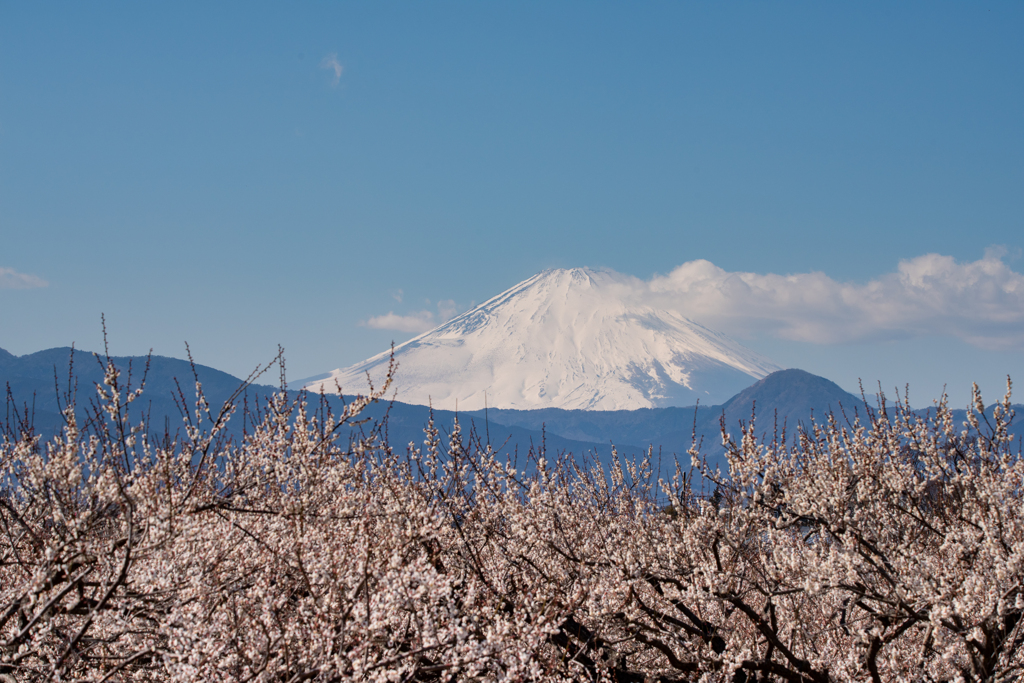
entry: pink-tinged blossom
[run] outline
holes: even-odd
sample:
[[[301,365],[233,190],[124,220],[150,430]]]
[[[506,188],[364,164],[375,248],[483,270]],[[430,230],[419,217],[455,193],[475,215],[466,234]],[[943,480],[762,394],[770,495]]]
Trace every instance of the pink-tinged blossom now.
[[[139,393],[109,364],[94,420],[86,431],[71,405],[63,435],[49,442],[9,429],[0,448],[0,680],[181,681],[751,681],[756,678],[795,681],[1014,680],[1024,668],[1024,465],[1009,436],[1010,398],[987,412],[979,397],[966,425],[956,424],[944,402],[927,418],[885,403],[850,421],[832,415],[789,442],[757,442],[753,425],[727,438],[729,472],[682,468],[670,481],[652,482],[650,458],[626,462],[615,452],[609,468],[562,454],[532,452],[514,464],[455,423],[445,439],[431,420],[424,443],[396,453],[374,430],[352,442],[337,437],[388,385],[348,404],[340,415],[307,408],[307,396],[275,395],[240,442],[222,436],[233,409],[212,410],[198,389],[180,440],[151,439],[127,411]],[[718,487],[712,497],[695,494],[698,480]]]

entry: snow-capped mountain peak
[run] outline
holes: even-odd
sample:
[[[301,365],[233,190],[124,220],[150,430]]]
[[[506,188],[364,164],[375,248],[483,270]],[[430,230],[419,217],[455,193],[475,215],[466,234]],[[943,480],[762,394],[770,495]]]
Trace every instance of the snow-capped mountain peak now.
[[[446,408],[477,409],[486,405],[499,408],[633,409],[647,407],[719,403],[779,367],[728,337],[671,311],[654,309],[634,301],[634,279],[609,271],[575,268],[544,271],[428,332],[395,347],[399,367],[395,383],[398,401]],[[384,352],[357,364],[305,383],[306,389],[333,391],[337,382],[347,394],[366,390],[366,372],[377,382],[386,369],[390,352]]]

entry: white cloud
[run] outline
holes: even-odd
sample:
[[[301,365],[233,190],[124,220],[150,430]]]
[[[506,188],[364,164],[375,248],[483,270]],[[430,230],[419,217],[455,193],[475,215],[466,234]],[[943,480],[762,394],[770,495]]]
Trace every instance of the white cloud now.
[[[665,307],[726,332],[739,335],[761,332],[786,339],[825,344],[937,335],[955,336],[979,347],[993,349],[1024,349],[1024,275],[1013,271],[1003,260],[1006,250],[990,249],[981,260],[961,263],[949,256],[929,254],[901,261],[896,271],[863,283],[839,282],[820,272],[783,275],[726,271],[703,259],[684,263],[669,273],[638,284],[637,294],[651,305]]]
[[[381,329],[418,334],[429,330],[450,320],[460,313],[460,308],[454,300],[448,299],[437,302],[438,314],[428,310],[424,310],[407,315],[398,315],[392,311],[385,315],[372,317],[360,325],[376,329]],[[399,296],[392,295],[399,299],[402,290],[398,290]],[[427,303],[431,303],[428,298]]]
[[[338,60],[336,52],[323,57],[319,67],[333,72],[332,86],[337,86],[340,80],[343,70],[343,66]]]
[[[410,315],[398,315],[392,312],[385,315],[372,317],[362,324],[366,327],[410,333],[421,333],[429,330],[436,326],[434,315],[431,311],[421,311]]]
[[[48,281],[33,275],[20,273],[11,268],[4,267],[0,267],[0,289],[21,289],[42,288],[48,286]]]

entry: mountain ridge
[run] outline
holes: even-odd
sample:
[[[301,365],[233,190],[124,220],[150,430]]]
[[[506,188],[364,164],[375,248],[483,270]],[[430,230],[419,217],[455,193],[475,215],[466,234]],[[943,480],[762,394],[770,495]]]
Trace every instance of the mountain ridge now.
[[[423,429],[433,413],[436,424],[444,430],[458,414],[466,435],[475,423],[476,433],[512,455],[546,443],[549,451],[573,453],[582,457],[589,453],[606,463],[613,444],[622,456],[638,455],[651,446],[662,454],[667,468],[675,455],[686,466],[693,433],[703,440],[702,451],[711,462],[723,463],[719,422],[724,418],[727,431],[737,436],[740,421],[749,421],[756,405],[758,438],[771,439],[776,411],[790,436],[813,415],[822,420],[829,408],[860,411],[865,402],[829,380],[795,368],[774,372],[717,406],[647,408],[632,410],[592,411],[551,408],[530,411],[497,409],[455,412],[399,402],[384,401],[368,407],[363,417],[385,424],[392,447],[399,449],[410,443],[423,443]],[[57,409],[54,371],[62,391],[65,386],[71,349],[66,346],[16,357],[0,348],[0,387],[9,388],[17,406],[34,411],[36,432],[48,437],[61,429],[64,423]],[[177,376],[189,402],[193,368],[188,361],[154,355],[142,400],[133,406],[152,417],[151,425],[160,433],[164,425],[181,425],[181,415],[169,394]],[[242,383],[241,379],[197,363],[195,368],[214,411]],[[78,374],[80,406],[94,396],[89,383],[103,380],[101,369],[88,351],[75,350],[75,367]],[[127,370],[128,362],[140,375],[147,357],[114,357],[121,370]],[[269,385],[251,385],[249,399],[263,399],[277,389]],[[335,413],[345,398],[326,397]],[[240,420],[235,420],[227,431],[239,435]],[[964,410],[954,410],[954,421],[964,420]],[[1024,406],[1016,405],[1019,414],[1024,414]],[[318,399],[310,395],[311,406]],[[1011,431],[1021,434],[1019,426]]]

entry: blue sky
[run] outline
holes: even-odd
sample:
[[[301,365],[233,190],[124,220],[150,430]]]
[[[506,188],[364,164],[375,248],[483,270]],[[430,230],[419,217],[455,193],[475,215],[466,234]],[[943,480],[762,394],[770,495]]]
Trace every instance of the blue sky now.
[[[357,362],[412,333],[366,325],[382,316],[439,320],[549,267],[600,266],[649,280],[702,258],[727,273],[791,275],[818,272],[851,292],[891,277],[906,263],[933,253],[1003,273],[993,282],[951,283],[972,290],[956,301],[939,296],[928,321],[855,330],[842,339],[793,332],[792,325],[746,324],[740,313],[725,327],[784,366],[803,367],[855,389],[857,380],[912,387],[911,399],[926,404],[946,383],[959,404],[973,378],[994,398],[1006,373],[1024,378],[1024,293],[1014,289],[1024,267],[1024,4],[1016,3],[385,3],[201,3],[0,3],[0,347],[18,354],[71,343],[99,349],[101,311],[107,316],[113,352],[181,355],[187,339],[198,361],[241,375],[285,345],[293,378]],[[967,328],[998,327],[981,342]],[[980,289],[1002,286],[995,300]]]

